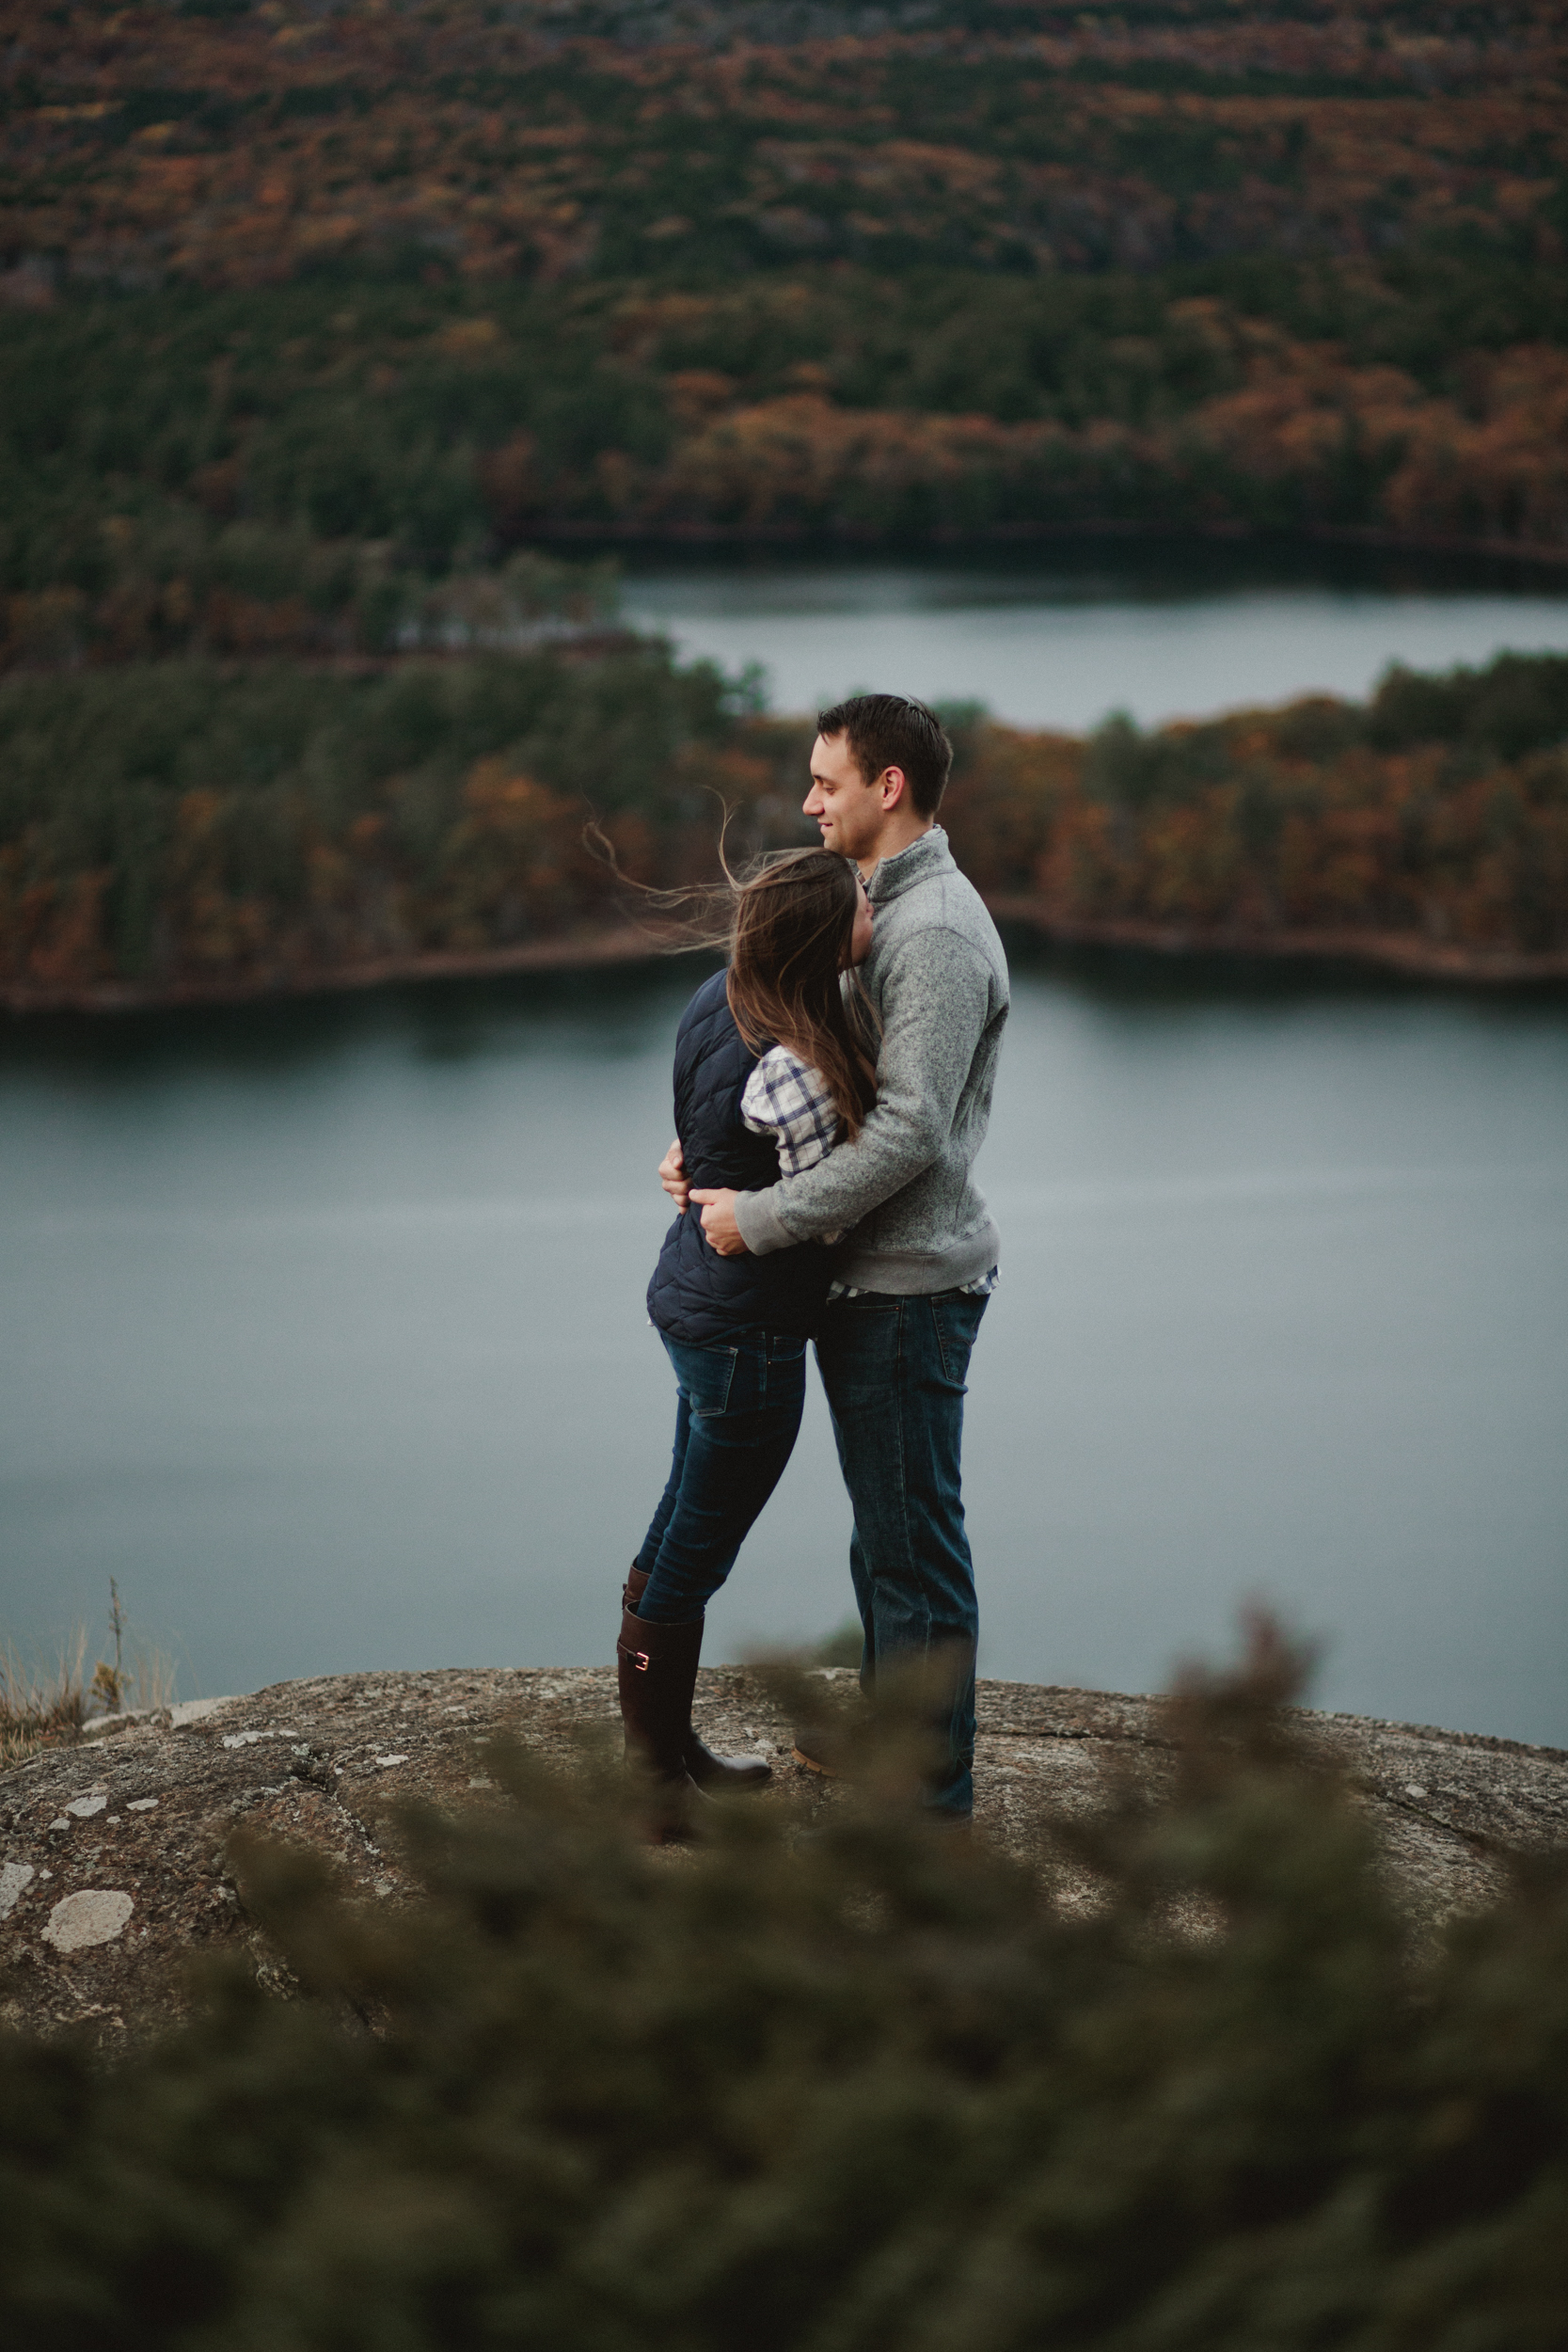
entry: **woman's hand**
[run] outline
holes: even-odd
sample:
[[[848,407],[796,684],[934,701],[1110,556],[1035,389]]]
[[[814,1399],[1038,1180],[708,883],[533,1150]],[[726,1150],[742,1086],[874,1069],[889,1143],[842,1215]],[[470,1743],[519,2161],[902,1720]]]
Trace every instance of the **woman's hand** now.
[[[685,1214],[691,1188],[684,1172],[684,1153],[680,1140],[673,1141],[658,1168],[658,1176],[662,1187],[673,1202],[678,1213]]]
[[[707,1189],[698,1188],[691,1192],[690,1199],[702,1207],[702,1223],[705,1238],[720,1255],[729,1256],[746,1253],[746,1248],[734,1216],[734,1206],[738,1195],[731,1188]]]

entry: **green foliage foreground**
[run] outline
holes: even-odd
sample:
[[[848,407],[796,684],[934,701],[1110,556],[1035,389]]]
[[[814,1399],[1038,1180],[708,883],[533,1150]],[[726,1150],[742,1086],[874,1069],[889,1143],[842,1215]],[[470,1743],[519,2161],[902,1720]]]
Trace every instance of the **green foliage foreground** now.
[[[268,1999],[240,1972],[214,1982],[200,2020],[106,2070],[69,2044],[0,2043],[0,2331],[17,2346],[418,2348],[542,2345],[553,2352],[846,2352],[1057,2345],[1132,2352],[1259,2352],[1330,2345],[1431,2352],[1546,2352],[1568,2328],[1568,1881],[1540,1866],[1494,1909],[1418,1955],[1378,1882],[1365,1819],[1298,1751],[1262,1679],[1187,1703],[1172,1790],[1153,1804],[1127,1794],[1074,1849],[1101,1899],[1076,1903],[986,1849],[940,1840],[868,1799],[811,1841],[774,1805],[725,1813],[695,1853],[652,1854],[634,1842],[613,1775],[550,1776],[520,1751],[486,1759],[504,1794],[457,1820],[412,1812],[403,1826],[424,1892],[401,1911],[343,1905],[309,1859],[255,1850],[238,1863],[245,1900],[286,1953],[301,1995]]]

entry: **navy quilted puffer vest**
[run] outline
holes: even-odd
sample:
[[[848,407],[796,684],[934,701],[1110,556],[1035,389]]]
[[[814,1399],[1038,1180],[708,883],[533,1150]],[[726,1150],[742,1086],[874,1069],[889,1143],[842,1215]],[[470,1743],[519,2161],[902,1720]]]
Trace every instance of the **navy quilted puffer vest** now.
[[[700,1209],[692,1205],[669,1229],[646,1295],[654,1325],[676,1342],[695,1345],[722,1343],[751,1326],[809,1336],[816,1331],[831,1277],[831,1252],[819,1245],[806,1244],[765,1255],[720,1256],[703,1236]],[[759,1190],[778,1181],[779,1162],[773,1139],[749,1131],[740,1117],[740,1094],[758,1057],[745,1043],[729,1010],[722,971],[700,986],[683,1015],[677,1035],[673,1076],[675,1125],[689,1179],[695,1186]]]

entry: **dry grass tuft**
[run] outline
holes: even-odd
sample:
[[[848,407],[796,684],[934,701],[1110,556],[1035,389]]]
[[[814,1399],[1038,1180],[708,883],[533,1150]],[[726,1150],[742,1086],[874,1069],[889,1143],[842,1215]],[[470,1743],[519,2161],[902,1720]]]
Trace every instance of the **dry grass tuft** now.
[[[88,1699],[82,1684],[87,1645],[86,1629],[78,1624],[50,1669],[24,1661],[8,1642],[0,1651],[0,1768],[13,1765],[42,1746],[77,1740],[88,1710]]]
[[[88,1634],[79,1622],[61,1645],[52,1663],[25,1660],[9,1641],[0,1645],[0,1771],[14,1766],[42,1747],[76,1741],[88,1722],[106,1715],[156,1709],[173,1703],[177,1668],[160,1649],[138,1643],[126,1652],[125,1622],[116,1581],[111,1580],[110,1629],[113,1638],[113,1661],[101,1658],[87,1675]]]

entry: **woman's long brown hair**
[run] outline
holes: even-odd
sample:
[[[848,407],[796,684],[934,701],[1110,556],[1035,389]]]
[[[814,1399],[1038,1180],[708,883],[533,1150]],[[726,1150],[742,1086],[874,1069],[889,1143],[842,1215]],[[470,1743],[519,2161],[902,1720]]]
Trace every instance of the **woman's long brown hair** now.
[[[775,856],[736,889],[727,991],[731,1009],[746,1043],[759,1053],[773,1041],[785,1045],[821,1074],[851,1141],[875,1100],[875,1062],[867,1049],[873,1015],[847,958],[859,902],[859,882],[853,864],[827,849],[808,849]]]

